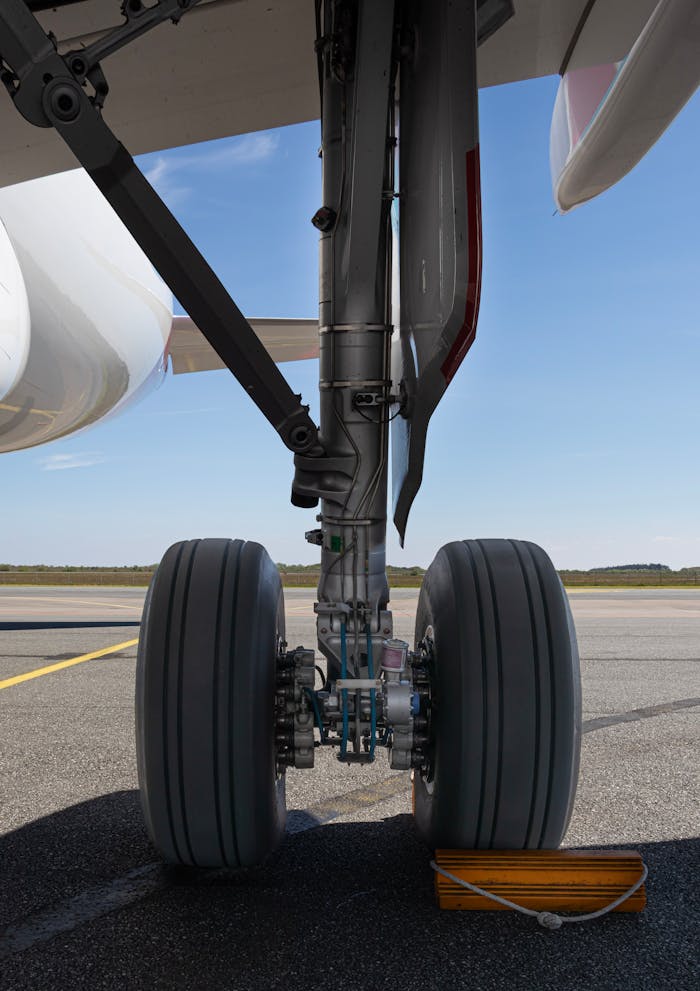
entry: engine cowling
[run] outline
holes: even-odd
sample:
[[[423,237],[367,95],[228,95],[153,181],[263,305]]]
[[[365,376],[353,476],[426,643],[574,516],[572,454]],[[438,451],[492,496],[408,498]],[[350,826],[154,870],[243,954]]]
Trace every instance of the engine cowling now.
[[[82,169],[0,189],[0,260],[0,453],[39,445],[82,429],[118,410],[162,381],[166,368],[165,352],[172,322],[172,296],[141,249]]]
[[[0,403],[13,390],[25,369],[29,351],[30,323],[27,295],[21,270],[5,227],[0,222]]]

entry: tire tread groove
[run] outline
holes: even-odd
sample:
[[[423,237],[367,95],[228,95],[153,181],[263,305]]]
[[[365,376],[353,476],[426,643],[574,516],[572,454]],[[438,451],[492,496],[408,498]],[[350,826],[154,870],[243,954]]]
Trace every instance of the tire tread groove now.
[[[177,684],[176,701],[177,772],[178,794],[184,837],[188,855],[193,865],[197,865],[192,846],[190,837],[185,796],[184,772],[183,733],[183,695],[184,653],[187,622],[187,608],[190,590],[191,579],[195,558],[200,541],[196,540],[192,542],[191,554],[187,566],[183,596],[183,605],[179,625],[179,630],[177,658]]]
[[[539,784],[539,774],[540,764],[539,757],[541,748],[540,739],[542,730],[541,721],[541,703],[539,690],[534,691],[535,715],[534,750],[535,754],[530,806],[527,821],[524,848],[530,848],[532,837],[535,810]],[[522,543],[512,540],[510,542],[517,556],[522,575],[527,598],[532,637],[533,653],[534,683],[538,690],[540,685],[539,640],[534,611],[534,606],[530,579],[524,563]]]
[[[220,763],[219,730],[219,700],[222,657],[221,645],[224,585],[230,550],[230,545],[227,541],[219,573],[217,600],[216,625],[214,639],[215,646],[212,677],[212,720],[214,799],[218,842],[223,863],[227,861],[223,835],[223,825],[220,792],[220,778],[221,770]]]
[[[488,843],[490,849],[493,845],[499,816],[501,797],[503,762],[504,710],[502,648],[499,623],[499,611],[492,569],[488,556],[480,539],[475,541],[481,551],[488,577],[492,608],[495,647],[496,673],[498,698],[497,736],[498,740],[496,766],[495,796],[491,826]]]
[[[185,544],[181,543],[178,549],[169,591],[167,613],[167,620],[163,640],[162,704],[162,740],[164,759],[164,770],[163,779],[168,823],[173,845],[176,854],[180,859],[182,855],[180,850],[175,827],[174,812],[174,804],[170,778],[167,769],[170,765],[168,740],[169,714],[168,678],[170,666],[169,638],[172,630],[175,594],[178,574],[184,552]]]
[[[230,811],[232,827],[232,839],[236,862],[235,866],[241,866],[241,858],[236,825],[236,784],[233,764],[234,744],[234,709],[235,683],[232,671],[228,684],[228,694],[227,698],[228,710],[228,769],[230,785]],[[243,547],[239,542],[237,550],[232,584],[233,588],[234,602],[238,604],[238,589]],[[231,625],[229,635],[229,657],[235,656],[235,645],[237,633],[237,607],[231,611]]]
[[[481,729],[482,743],[480,779],[479,807],[475,840],[474,844],[475,848],[480,848],[484,821],[487,765],[486,756],[488,749],[488,720],[487,689],[488,681],[487,660],[483,636],[484,624],[483,609],[480,585],[476,564],[469,541],[463,542],[467,552],[476,594],[477,612],[481,634],[482,649],[481,653],[482,695],[482,724]]]
[[[549,694],[550,716],[549,739],[549,762],[547,778],[545,808],[540,835],[537,847],[542,849],[549,825],[555,766],[554,767],[557,714],[556,709],[556,696],[555,671],[550,610],[540,566],[535,555],[532,555],[534,565],[538,580],[543,606],[543,610],[547,639],[547,660],[549,676]]]

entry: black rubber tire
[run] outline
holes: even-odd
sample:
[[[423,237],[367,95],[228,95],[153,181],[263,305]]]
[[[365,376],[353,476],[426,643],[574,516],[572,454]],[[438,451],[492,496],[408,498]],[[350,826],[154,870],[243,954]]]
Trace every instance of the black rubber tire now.
[[[283,836],[286,817],[284,775],[277,774],[275,744],[275,693],[278,638],[284,639],[284,616],[281,580],[276,567],[260,544],[238,540],[210,539],[181,542],[170,547],[153,577],[145,603],[138,652],[136,683],[136,745],[141,800],[147,828],[153,843],[168,863],[205,867],[245,867],[259,864],[275,849]]]
[[[422,836],[432,848],[491,849],[557,849],[563,838],[571,815],[578,775],[581,723],[579,663],[575,632],[566,594],[549,556],[534,543],[491,538],[450,543],[441,548],[426,573],[419,598],[416,625],[416,644],[431,630],[434,645],[431,678],[430,771],[414,774],[415,820]]]

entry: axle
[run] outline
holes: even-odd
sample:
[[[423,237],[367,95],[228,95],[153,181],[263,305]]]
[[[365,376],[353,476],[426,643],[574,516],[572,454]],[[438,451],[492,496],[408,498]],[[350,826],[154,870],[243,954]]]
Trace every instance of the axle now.
[[[432,645],[426,638],[413,653],[404,641],[385,640],[379,653],[377,671],[366,677],[341,677],[333,682],[326,680],[320,690],[315,689],[314,652],[300,647],[281,655],[278,661],[276,721],[277,758],[280,769],[289,766],[304,768],[312,767],[315,746],[337,746],[339,759],[348,763],[367,763],[373,761],[377,746],[387,748],[391,768],[396,770],[427,769],[429,764],[430,681],[429,673]],[[320,740],[314,742],[314,725],[318,729]],[[372,637],[367,634],[369,654]]]

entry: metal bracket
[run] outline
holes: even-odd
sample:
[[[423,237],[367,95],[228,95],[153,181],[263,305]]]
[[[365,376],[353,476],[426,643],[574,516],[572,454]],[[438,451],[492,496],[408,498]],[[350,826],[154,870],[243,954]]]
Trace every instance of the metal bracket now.
[[[56,129],[214,349],[278,433],[287,447],[295,453],[322,453],[318,443],[318,431],[300,397],[296,395],[210,266],[156,193],[100,115],[99,107],[106,91],[106,80],[100,92],[102,75],[96,56],[110,53],[164,19],[177,19],[199,0],[163,0],[138,14],[128,2],[121,6],[127,20],[124,25],[83,52],[58,55],[54,39],[46,34],[23,0],[2,0],[0,7],[0,58],[3,80],[19,112],[32,124]],[[84,87],[86,78],[95,86],[95,96],[91,98]],[[82,58],[78,74],[70,66]]]

